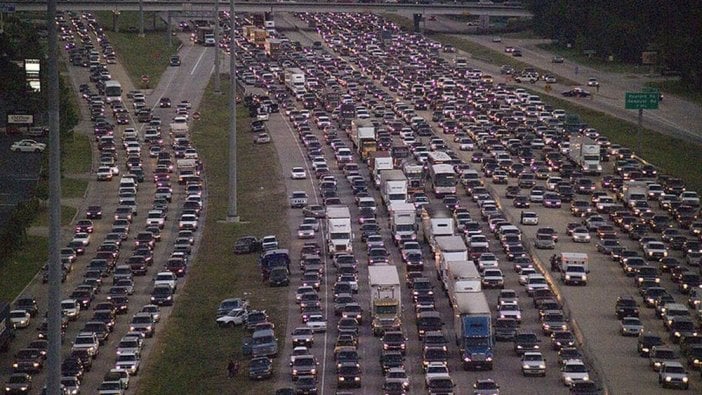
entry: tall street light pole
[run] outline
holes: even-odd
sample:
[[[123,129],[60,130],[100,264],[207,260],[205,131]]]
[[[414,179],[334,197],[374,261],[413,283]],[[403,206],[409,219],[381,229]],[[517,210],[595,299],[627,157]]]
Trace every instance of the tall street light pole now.
[[[48,48],[48,63],[47,67],[48,85],[49,153],[49,225],[48,268],[48,311],[47,315],[48,327],[47,372],[47,392],[51,395],[59,395],[61,374],[60,365],[61,339],[60,334],[61,329],[60,288],[61,265],[59,252],[60,246],[60,220],[61,216],[60,199],[61,194],[60,175],[60,150],[59,117],[58,45],[56,21],[56,0],[48,0],[47,4]]]
[[[230,119],[229,142],[229,188],[227,222],[239,222],[237,203],[237,132],[236,123],[237,107],[236,103],[237,88],[235,57],[236,59],[233,37],[235,25],[234,6],[234,1],[230,0],[230,43],[229,47],[230,51],[230,90],[229,105]]]
[[[214,69],[214,93],[219,94],[221,93],[220,68],[220,60],[218,46],[220,39],[220,35],[219,20],[218,16],[219,16],[218,8],[219,4],[219,0],[214,0],[214,21],[215,25],[214,28],[215,48]]]

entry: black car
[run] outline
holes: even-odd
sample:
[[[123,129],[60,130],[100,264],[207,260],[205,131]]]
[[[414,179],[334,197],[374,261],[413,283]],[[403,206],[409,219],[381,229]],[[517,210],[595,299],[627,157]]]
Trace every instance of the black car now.
[[[61,367],[61,372],[62,376],[73,376],[81,379],[85,371],[85,369],[81,359],[77,357],[73,356],[69,356],[62,362]]]
[[[38,313],[38,306],[35,298],[28,296],[24,296],[17,299],[15,303],[15,310],[24,310],[29,313],[31,317],[35,317]]]
[[[616,302],[615,311],[618,320],[620,320],[625,317],[639,317],[639,311],[638,304],[634,298],[630,296],[620,296]]]
[[[569,394],[574,395],[597,395],[602,393],[602,391],[598,384],[592,381],[572,381],[569,391]]]
[[[638,338],[637,349],[641,357],[648,357],[652,347],[657,346],[663,345],[663,341],[660,336],[657,335],[650,332],[641,333]]]
[[[181,65],[181,60],[179,56],[177,55],[175,55],[170,58],[169,63],[170,66],[176,67]]]
[[[317,388],[317,380],[315,376],[309,375],[304,375],[306,376],[301,376],[296,380],[295,385],[295,393],[298,395],[315,395],[318,393]]]
[[[101,219],[102,217],[102,210],[101,206],[96,205],[92,205],[87,208],[86,214],[86,218],[91,219]]]
[[[235,241],[234,247],[234,254],[246,254],[256,252],[260,250],[260,243],[258,239],[254,236],[244,236]]]
[[[397,351],[383,351],[380,357],[379,361],[384,375],[391,368],[404,367],[404,358],[401,352]]]
[[[270,358],[264,356],[262,357],[256,357],[252,359],[249,364],[249,378],[253,380],[257,380],[269,378],[272,376],[272,362]]]
[[[152,303],[160,306],[165,305],[173,305],[173,295],[172,288],[167,285],[160,285],[154,287],[151,293],[151,297],[150,299]]]
[[[406,349],[406,343],[407,339],[402,331],[385,331],[382,337],[383,350],[400,351],[404,356]]]
[[[540,340],[534,332],[519,332],[515,335],[514,340],[514,351],[518,354],[516,355],[521,355],[525,352],[530,351],[539,351],[539,346]]]
[[[337,385],[339,388],[344,387],[354,387],[356,388],[361,387],[361,371],[360,364],[351,362],[346,362],[337,364]]]

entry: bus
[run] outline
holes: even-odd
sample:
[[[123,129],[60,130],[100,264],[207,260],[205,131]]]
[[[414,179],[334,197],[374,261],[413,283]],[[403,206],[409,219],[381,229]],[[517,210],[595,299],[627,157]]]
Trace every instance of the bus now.
[[[106,101],[108,104],[114,102],[121,102],[122,89],[121,85],[118,81],[114,80],[109,80],[105,82],[105,89],[104,89]]]
[[[449,164],[436,164],[429,167],[429,183],[431,188],[437,197],[443,197],[444,195],[456,193],[456,188],[457,178],[453,166]]]
[[[432,151],[428,153],[427,160],[427,165],[431,166],[439,164],[449,164],[454,160],[446,152],[440,151]]]

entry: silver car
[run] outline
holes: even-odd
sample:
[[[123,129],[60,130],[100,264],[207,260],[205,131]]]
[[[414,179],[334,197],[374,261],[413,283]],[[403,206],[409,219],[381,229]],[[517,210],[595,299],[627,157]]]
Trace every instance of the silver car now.
[[[522,372],[524,376],[533,375],[546,376],[546,363],[541,352],[525,352],[521,359],[522,368]]]
[[[644,331],[643,325],[639,318],[635,317],[624,317],[620,323],[620,334],[623,336],[637,336]]]

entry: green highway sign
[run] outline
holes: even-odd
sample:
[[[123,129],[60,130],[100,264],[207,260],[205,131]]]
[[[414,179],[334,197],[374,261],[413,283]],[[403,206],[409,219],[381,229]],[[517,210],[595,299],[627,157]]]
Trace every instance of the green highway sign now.
[[[653,92],[625,92],[625,109],[658,109],[659,101],[659,91]]]

